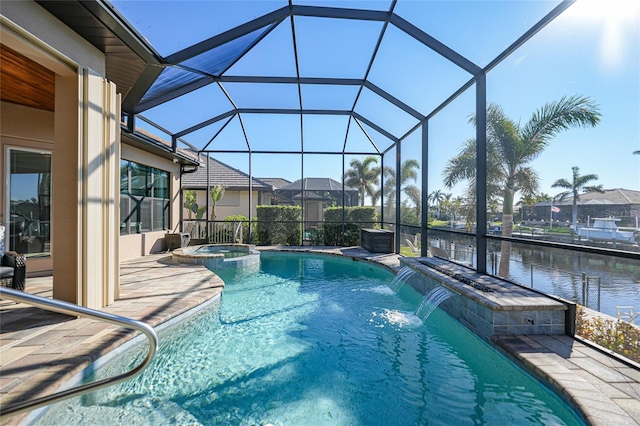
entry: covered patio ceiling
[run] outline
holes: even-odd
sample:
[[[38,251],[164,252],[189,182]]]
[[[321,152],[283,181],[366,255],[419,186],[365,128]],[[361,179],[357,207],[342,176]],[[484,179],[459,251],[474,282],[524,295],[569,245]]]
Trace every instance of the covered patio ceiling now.
[[[123,111],[131,132],[137,126],[151,128],[171,139],[175,150],[179,146],[202,152],[384,154],[421,127],[427,121],[460,95],[475,86],[483,94],[485,74],[571,5],[573,1],[526,2],[344,1],[190,2],[97,2],[79,3],[114,31],[132,49],[145,64],[134,64],[138,73],[132,84],[123,86]],[[500,12],[494,22],[480,21],[472,28],[461,28],[455,15],[470,17],[478,7],[497,7]],[[519,26],[508,25],[501,40],[482,40],[484,28],[500,24],[506,17],[520,22]],[[472,47],[479,42],[491,44],[496,55],[479,57]],[[450,33],[466,33],[468,42],[459,46]],[[486,101],[481,94],[477,108],[484,109]],[[51,11],[57,2],[40,2]],[[114,52],[107,56],[108,61],[118,54]],[[187,32],[185,26],[198,27]]]

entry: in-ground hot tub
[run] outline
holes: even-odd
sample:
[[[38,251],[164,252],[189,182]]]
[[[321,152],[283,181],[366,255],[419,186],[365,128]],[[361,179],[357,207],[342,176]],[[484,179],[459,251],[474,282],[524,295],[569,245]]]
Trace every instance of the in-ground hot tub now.
[[[204,265],[213,272],[225,270],[238,269],[245,271],[258,270],[260,266],[260,252],[254,249],[254,246],[249,245],[237,244],[220,245],[216,244],[206,244],[208,245],[193,246],[176,249],[172,253],[173,259],[181,263]]]

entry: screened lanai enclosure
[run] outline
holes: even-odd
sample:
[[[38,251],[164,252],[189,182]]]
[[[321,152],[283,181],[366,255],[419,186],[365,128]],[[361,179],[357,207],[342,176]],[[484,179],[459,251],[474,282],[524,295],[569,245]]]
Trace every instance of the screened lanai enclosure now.
[[[631,2],[551,1],[396,1],[133,2],[112,0],[113,13],[126,18],[148,44],[136,66],[137,78],[122,99],[124,132],[148,132],[170,143],[172,150],[197,157],[199,165],[182,167],[182,226],[200,224],[198,237],[211,239],[217,224],[231,223],[236,236],[240,224],[244,242],[259,244],[359,245],[359,228],[379,228],[394,232],[394,252],[409,256],[440,255],[488,274],[497,275],[629,321],[640,311],[640,297],[634,289],[640,281],[639,255],[640,227],[640,144],[638,71],[640,62],[638,9]],[[328,191],[307,188],[286,192],[295,183],[313,179],[333,182]],[[286,223],[284,240],[274,241],[262,231],[271,223]],[[595,219],[609,219],[618,231],[595,237]]]

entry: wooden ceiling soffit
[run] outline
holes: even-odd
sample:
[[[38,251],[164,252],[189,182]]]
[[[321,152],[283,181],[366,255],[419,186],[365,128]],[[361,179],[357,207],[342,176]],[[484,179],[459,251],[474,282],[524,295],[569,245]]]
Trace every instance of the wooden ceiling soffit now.
[[[0,44],[0,98],[2,101],[54,112],[55,107],[55,73],[5,45]]]

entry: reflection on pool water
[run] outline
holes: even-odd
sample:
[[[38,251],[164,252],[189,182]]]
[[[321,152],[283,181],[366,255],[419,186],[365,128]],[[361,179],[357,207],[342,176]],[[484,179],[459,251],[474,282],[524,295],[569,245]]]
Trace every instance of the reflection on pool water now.
[[[226,258],[233,258],[245,256],[249,255],[249,251],[245,250],[239,250],[232,247],[226,246],[203,245],[199,247],[191,252],[189,253],[194,255],[205,254],[212,254],[217,253],[221,254]]]
[[[314,425],[324,423],[343,425],[584,424],[573,411],[556,396],[437,308],[425,324],[415,314],[422,297],[409,286],[403,286],[398,294],[387,290],[394,275],[378,266],[336,257],[286,253],[262,253],[261,271],[245,276],[234,271],[220,273],[227,284],[220,302],[160,334],[160,352],[149,368],[134,380],[56,405],[39,424],[91,425],[232,424]],[[100,372],[100,377],[135,366],[146,351],[142,347]]]

